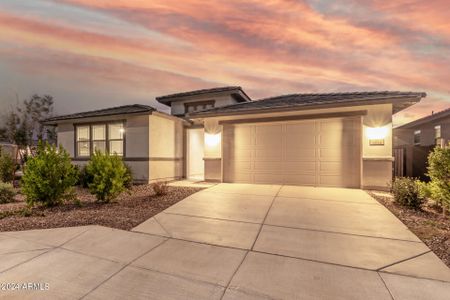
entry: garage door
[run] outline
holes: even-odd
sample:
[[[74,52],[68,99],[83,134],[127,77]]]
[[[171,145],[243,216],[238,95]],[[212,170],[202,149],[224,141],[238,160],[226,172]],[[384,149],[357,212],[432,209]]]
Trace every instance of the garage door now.
[[[343,118],[265,123],[224,125],[224,151],[223,156],[224,182],[259,183],[267,183],[320,186],[360,187],[361,135],[361,121],[360,117]]]

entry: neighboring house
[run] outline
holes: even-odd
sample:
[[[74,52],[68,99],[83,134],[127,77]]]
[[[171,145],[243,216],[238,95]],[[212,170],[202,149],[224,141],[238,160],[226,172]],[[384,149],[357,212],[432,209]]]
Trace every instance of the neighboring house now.
[[[395,128],[393,129],[394,137],[394,152],[396,157],[395,176],[403,176],[418,177],[422,179],[427,179],[425,175],[427,164],[427,157],[430,151],[437,145],[442,146],[447,145],[450,141],[450,108],[441,111]]]
[[[240,87],[223,87],[169,95],[155,98],[159,102],[171,107],[171,116],[144,105],[132,105],[56,117],[46,120],[46,124],[58,126],[58,143],[69,151],[75,163],[84,164],[95,149],[107,150],[124,156],[125,162],[131,166],[138,181],[145,182],[183,178],[222,182],[262,183],[365,188],[385,188],[392,177],[392,115],[397,112],[418,102],[426,93],[402,92],[373,92],[317,94],[293,94],[252,101]]]

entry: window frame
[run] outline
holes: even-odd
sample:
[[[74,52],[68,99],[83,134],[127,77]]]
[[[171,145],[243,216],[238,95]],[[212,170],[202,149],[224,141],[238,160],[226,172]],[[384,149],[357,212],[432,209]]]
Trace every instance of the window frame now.
[[[93,126],[105,125],[105,151],[109,153],[110,148],[109,129],[110,124],[122,124],[124,130],[126,127],[126,120],[115,120],[113,121],[104,121],[92,122],[74,123],[74,157],[82,159],[89,159],[93,155],[94,151],[93,142],[94,144],[93,135]],[[77,131],[78,127],[89,127],[89,156],[84,156],[78,155],[78,140]],[[122,139],[114,139],[111,141],[122,141],[123,145],[123,154],[119,157],[126,158],[126,129],[122,134]],[[102,140],[96,140],[99,141],[104,141]]]
[[[442,129],[441,125],[438,125],[434,126],[434,135],[435,139],[439,139],[442,138]],[[439,132],[439,136],[437,136],[437,132]]]
[[[414,132],[414,136],[413,141],[414,145],[420,145],[421,141],[421,130],[415,130]],[[418,141],[416,141],[416,137],[418,137]]]

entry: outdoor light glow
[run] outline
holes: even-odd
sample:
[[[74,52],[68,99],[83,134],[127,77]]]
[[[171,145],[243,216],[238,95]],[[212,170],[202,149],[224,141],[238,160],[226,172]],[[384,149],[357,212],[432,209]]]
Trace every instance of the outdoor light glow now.
[[[218,145],[220,141],[220,134],[210,134],[206,133],[205,136],[205,142],[208,146],[212,147]]]
[[[120,129],[119,130],[120,133],[124,133],[125,131],[126,130],[122,128]]]
[[[374,127],[370,128],[370,127],[366,129],[367,137],[370,139],[384,139],[386,136],[388,132],[388,128],[386,127]]]

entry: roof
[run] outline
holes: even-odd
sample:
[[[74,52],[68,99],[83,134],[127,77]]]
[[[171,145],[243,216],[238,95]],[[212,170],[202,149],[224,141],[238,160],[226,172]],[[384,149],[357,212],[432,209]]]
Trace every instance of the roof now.
[[[243,91],[242,87],[238,86],[227,86],[223,87],[219,87],[207,89],[203,89],[184,92],[172,94],[156,97],[156,100],[161,103],[165,104],[169,104],[175,100],[175,99],[180,98],[191,96],[195,96],[200,95],[213,93],[228,92],[240,92],[246,97],[242,100],[245,101],[251,101],[251,98]]]
[[[90,111],[71,114],[52,117],[42,121],[47,124],[54,124],[60,121],[70,120],[75,119],[95,117],[106,116],[120,115],[142,113],[156,111],[156,109],[152,107],[147,105],[134,104],[132,105],[127,105],[97,110]]]
[[[421,97],[426,97],[426,93],[420,92],[381,91],[374,91],[372,92],[327,93],[295,94],[284,95],[257,100],[250,102],[239,103],[221,107],[214,108],[194,113],[189,114],[190,117],[201,117],[236,114],[241,114],[266,111],[320,108],[355,105],[365,105],[383,103],[394,103],[393,114],[420,101]]]
[[[410,128],[424,124],[428,122],[431,122],[442,118],[449,117],[450,117],[450,107],[446,109],[441,111],[424,117],[403,125],[396,127],[396,129],[401,128],[405,129]]]

